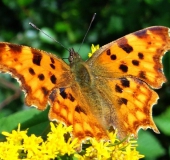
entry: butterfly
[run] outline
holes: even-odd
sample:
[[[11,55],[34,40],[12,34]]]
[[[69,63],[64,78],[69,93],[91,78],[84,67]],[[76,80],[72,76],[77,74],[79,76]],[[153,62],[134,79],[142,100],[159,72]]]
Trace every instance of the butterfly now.
[[[103,46],[94,53],[87,61],[83,61],[78,53],[71,49],[69,51],[69,65],[60,58],[50,53],[29,47],[3,42],[0,43],[0,72],[10,73],[20,82],[22,90],[25,92],[25,103],[29,106],[34,106],[41,110],[45,110],[48,104],[50,105],[49,118],[52,121],[56,121],[61,122],[69,126],[73,125],[73,136],[81,140],[86,139],[90,137],[94,137],[99,140],[104,139],[108,139],[107,130],[111,125],[117,129],[119,138],[123,138],[129,135],[137,136],[138,130],[141,128],[145,129],[150,128],[159,134],[159,132],[152,118],[152,106],[157,102],[158,96],[154,89],[160,88],[166,79],[163,73],[163,68],[161,60],[165,52],[170,49],[170,45],[169,28],[161,26],[153,26],[130,34]]]

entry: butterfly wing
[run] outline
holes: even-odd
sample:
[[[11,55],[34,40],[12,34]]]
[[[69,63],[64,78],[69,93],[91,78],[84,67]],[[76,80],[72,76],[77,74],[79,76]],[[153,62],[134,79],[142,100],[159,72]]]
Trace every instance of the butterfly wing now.
[[[142,81],[138,79],[129,77],[125,78],[105,79],[97,77],[100,82],[101,84],[102,85],[98,84],[98,90],[107,100],[110,104],[108,102],[108,106],[110,106],[110,112],[104,113],[102,116],[104,117],[106,124],[107,128],[109,126],[113,126],[118,129],[118,135],[120,138],[124,138],[129,135],[133,134],[133,135],[137,136],[137,131],[141,128],[145,129],[150,128],[152,128],[156,133],[160,133],[159,132],[152,118],[152,106],[157,102],[158,96],[155,92],[148,87],[148,85]]]
[[[87,61],[87,64],[91,70],[92,74],[96,80],[94,81],[99,93],[102,94],[109,103],[111,112],[107,114],[102,115],[106,121],[107,126],[114,125],[118,130],[119,137],[123,137],[132,134],[136,135],[139,128],[152,128],[155,132],[159,132],[154,123],[152,119],[152,106],[157,102],[158,96],[150,87],[156,88],[160,88],[163,82],[167,81],[164,75],[163,75],[161,59],[165,52],[170,49],[170,45],[169,28],[163,27],[151,27],[133,33],[121,38],[106,45],[102,47],[94,53],[92,57]]]
[[[170,49],[170,45],[169,28],[158,26],[150,27],[130,34],[123,37],[104,46],[95,53],[88,61],[88,65],[92,67],[94,71],[94,75],[99,76],[110,78],[130,76],[140,79],[145,82],[149,85],[154,88],[160,88],[161,86],[166,80],[165,76],[163,74],[163,68],[161,60],[165,52]]]
[[[65,124],[69,126],[72,125],[73,127],[73,136],[76,137],[80,140],[84,140],[88,138],[89,137],[94,137],[99,140],[102,139],[108,139],[107,135],[105,130],[100,123],[92,113],[91,110],[91,106],[88,105],[87,101],[89,100],[84,97],[82,92],[80,91],[78,86],[76,82],[71,88],[61,89],[55,89],[50,95],[49,100],[51,108],[50,109],[49,116],[50,120],[56,120]]]
[[[59,88],[66,87],[70,85],[71,81],[70,67],[60,59],[55,56],[40,50],[34,49],[26,46],[22,46],[8,43],[0,43],[0,71],[9,73],[9,72],[17,79],[18,79],[26,93],[26,104],[29,106],[33,105],[37,107],[41,110],[44,110],[47,104],[48,98],[49,95],[53,88]]]

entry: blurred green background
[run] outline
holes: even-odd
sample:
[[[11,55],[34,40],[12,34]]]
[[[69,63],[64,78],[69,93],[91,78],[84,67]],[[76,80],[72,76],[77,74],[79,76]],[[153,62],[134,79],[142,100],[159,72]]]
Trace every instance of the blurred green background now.
[[[63,0],[43,0],[39,1],[33,0],[17,0],[13,1],[9,0],[2,0],[0,3],[0,41],[4,41],[13,43],[26,45],[44,50],[58,55],[64,58],[68,57],[68,52],[60,46],[47,37],[43,36],[36,30],[29,25],[29,21],[35,24],[40,28],[59,41],[67,48],[73,47],[76,51],[79,48],[86,31],[88,27],[93,14],[98,13],[80,51],[81,56],[85,59],[87,58],[87,54],[90,50],[91,44],[98,44],[101,46],[119,38],[129,33],[154,25],[161,25],[170,27],[170,0],[135,0],[88,0],[84,1],[76,0],[69,1]],[[31,132],[41,134],[48,123],[47,111],[43,112],[40,112],[35,109],[30,109],[24,105],[24,94],[20,92],[17,82],[8,75],[2,73],[0,76],[0,131],[4,130],[9,131],[17,127],[18,122],[22,122],[22,128],[25,129],[29,127]],[[153,111],[154,119],[161,133],[162,134],[156,134],[149,130],[139,132],[138,145],[139,143],[138,149],[140,153],[145,155],[145,160],[150,160],[154,159],[161,160],[165,160],[170,159],[170,56],[168,52],[163,59],[165,75],[166,75],[168,81],[163,85],[161,89],[156,90],[160,97],[158,104],[154,106]]]

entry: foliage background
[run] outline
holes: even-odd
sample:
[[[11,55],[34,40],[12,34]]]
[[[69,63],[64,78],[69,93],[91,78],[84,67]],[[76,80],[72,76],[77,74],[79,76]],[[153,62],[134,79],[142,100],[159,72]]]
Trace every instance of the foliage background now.
[[[93,14],[98,13],[94,21],[86,39],[80,51],[81,56],[86,59],[92,43],[103,45],[127,34],[150,26],[157,25],[170,26],[170,0],[135,0],[137,1],[129,0],[85,0],[87,1],[75,0],[70,1],[62,0],[26,0],[28,1],[20,0],[13,1],[7,0],[2,0],[0,3],[0,41],[4,41],[26,45],[48,51],[56,54],[62,57],[68,57],[67,51],[47,37],[42,36],[38,31],[31,27],[28,23],[32,22],[53,37],[61,42],[67,48],[73,47],[77,51],[88,27]],[[15,80],[8,75],[0,74],[0,105],[1,109],[0,116],[0,131],[4,130],[9,131],[17,127],[18,122],[22,122],[23,129],[30,128],[30,132],[41,134],[48,125],[47,111],[43,112],[40,112],[35,109],[28,109],[24,104],[24,95],[20,93],[18,85]],[[170,159],[170,62],[170,57],[168,52],[163,58],[164,66],[164,70],[168,81],[163,86],[160,90],[156,90],[160,97],[158,104],[154,106],[153,111],[154,119],[161,133],[157,135],[150,130],[144,131],[140,131],[138,140],[139,144],[138,150],[145,155],[145,159],[155,159],[159,160]],[[2,104],[3,101],[7,102],[3,107]],[[1,140],[3,139],[1,135]]]

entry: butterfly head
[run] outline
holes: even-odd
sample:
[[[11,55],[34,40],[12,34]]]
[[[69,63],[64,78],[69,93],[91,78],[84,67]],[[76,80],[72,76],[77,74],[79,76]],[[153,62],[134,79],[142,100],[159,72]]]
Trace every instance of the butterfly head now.
[[[69,48],[69,55],[68,59],[70,63],[70,65],[79,61],[81,61],[81,57],[80,56],[77,52],[76,53],[72,47],[70,50]]]

